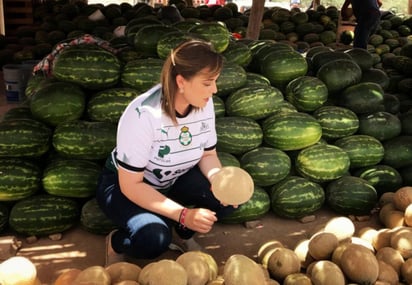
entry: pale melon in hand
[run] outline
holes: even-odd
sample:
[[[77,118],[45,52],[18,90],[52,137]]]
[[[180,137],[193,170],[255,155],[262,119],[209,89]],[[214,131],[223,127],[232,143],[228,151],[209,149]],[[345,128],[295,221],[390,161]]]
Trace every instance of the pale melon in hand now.
[[[231,166],[225,166],[218,172],[213,176],[212,181],[212,190],[214,195],[222,204],[231,205],[238,205],[242,204],[246,202],[252,197],[254,189],[254,183],[252,178],[248,172],[243,169],[239,167]]]

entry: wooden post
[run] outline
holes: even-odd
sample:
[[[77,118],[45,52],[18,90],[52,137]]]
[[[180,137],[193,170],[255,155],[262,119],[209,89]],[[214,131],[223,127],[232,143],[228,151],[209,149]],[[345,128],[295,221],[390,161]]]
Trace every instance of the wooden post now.
[[[412,0],[408,0],[408,14],[411,15],[412,15]]]
[[[1,0],[0,1],[0,34],[5,34],[5,24],[4,19],[5,17],[3,5],[3,1]]]
[[[264,11],[265,0],[253,0],[251,10],[249,17],[248,25],[246,34],[246,38],[256,40],[260,37],[259,36],[261,25],[263,15]]]

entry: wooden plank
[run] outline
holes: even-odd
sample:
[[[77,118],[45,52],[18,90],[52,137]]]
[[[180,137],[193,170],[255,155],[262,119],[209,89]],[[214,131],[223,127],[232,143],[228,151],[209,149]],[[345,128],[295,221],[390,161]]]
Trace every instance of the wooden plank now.
[[[5,30],[4,13],[3,1],[0,1],[0,34],[5,34]]]
[[[26,25],[33,24],[33,18],[7,18],[6,21],[6,26],[15,25],[21,25],[25,24]]]

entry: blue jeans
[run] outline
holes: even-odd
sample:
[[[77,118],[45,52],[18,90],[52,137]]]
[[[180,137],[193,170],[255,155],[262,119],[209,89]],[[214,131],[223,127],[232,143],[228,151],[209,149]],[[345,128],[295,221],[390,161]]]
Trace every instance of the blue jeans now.
[[[354,34],[354,38],[353,47],[367,49],[367,45],[370,37],[375,32],[379,25],[381,16],[380,12],[376,11],[371,11],[368,13],[364,12],[356,17],[357,24],[355,28]]]
[[[118,253],[123,253],[132,257],[150,259],[157,257],[167,250],[172,238],[172,228],[175,227],[176,231],[181,238],[186,239],[191,238],[195,233],[194,231],[181,227],[175,222],[165,217],[149,211],[137,205],[124,196],[120,190],[117,173],[105,168],[100,175],[96,197],[99,204],[105,214],[117,225],[119,229],[112,237],[112,247]],[[167,195],[171,199],[183,205],[190,207],[195,207],[206,208],[216,212],[218,219],[223,217],[234,211],[232,206],[223,207],[210,190],[210,183],[203,175],[198,167],[194,167],[179,178],[171,188]]]

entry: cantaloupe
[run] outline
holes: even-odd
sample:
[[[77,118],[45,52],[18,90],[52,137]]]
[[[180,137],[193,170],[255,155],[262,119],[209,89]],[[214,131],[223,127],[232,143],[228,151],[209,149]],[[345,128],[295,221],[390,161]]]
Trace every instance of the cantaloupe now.
[[[378,232],[376,229],[368,226],[360,229],[359,230],[356,235],[357,236],[362,239],[367,241],[368,242],[373,245],[373,240],[377,234]]]
[[[104,267],[96,265],[88,267],[80,272],[74,280],[73,285],[111,285],[111,278],[108,272],[106,271]]]
[[[379,211],[379,221],[383,223],[381,224],[384,224],[385,218],[390,210],[391,211],[397,210],[397,209],[394,204],[390,202],[381,207],[381,209]]]
[[[329,259],[334,251],[338,245],[339,241],[335,234],[330,232],[321,232],[316,234],[311,237],[308,246],[308,250],[310,255],[316,260]]]
[[[188,276],[186,271],[183,266],[178,263],[174,260],[168,259],[163,259],[154,263],[150,268],[148,279],[148,285],[154,284],[159,285],[187,285],[188,280]]]
[[[391,229],[385,228],[381,228],[383,229],[379,229],[377,233],[374,237],[372,243],[376,251],[383,247],[390,246],[390,241],[392,233]]]
[[[379,269],[378,281],[390,283],[388,284],[393,285],[398,285],[399,281],[399,277],[398,275],[391,265],[388,264],[381,260],[379,260],[378,259]]]
[[[373,252],[374,254],[375,250],[371,242],[365,240],[358,237],[352,237],[351,239],[351,243],[354,244],[362,245],[363,246],[367,248],[372,252]]]
[[[406,260],[405,261],[402,265],[401,270],[401,274],[402,278],[406,281],[407,284],[412,284],[412,258],[410,258]]]
[[[33,262],[29,259],[25,257],[21,256],[13,256],[0,263],[0,285],[33,285],[36,280],[37,276],[37,271],[36,267]]]
[[[137,281],[133,280],[125,280],[115,283],[112,284],[114,285],[140,285]]]
[[[353,222],[349,218],[341,216],[342,217],[337,217],[333,218],[327,222],[324,228],[324,232],[332,233],[336,236],[339,241],[350,238],[354,235],[355,231],[355,226]]]
[[[342,254],[351,243],[349,242],[343,242],[338,245],[332,254],[331,259],[332,262],[339,266],[341,266],[340,265]]]
[[[404,226],[406,225],[404,219],[404,212],[399,210],[393,210],[385,212],[387,213],[383,217],[383,221],[382,221],[385,226],[386,227],[392,229],[398,227]]]
[[[273,252],[270,257],[268,263],[268,270],[271,276],[275,279],[279,281],[284,279],[287,275],[300,272],[301,267],[299,258],[293,250],[286,248],[279,248]]]
[[[70,268],[65,270],[60,274],[58,276],[54,282],[53,285],[73,285],[74,281],[78,275],[81,271],[80,269],[76,268]]]
[[[254,285],[258,285],[265,284],[266,278],[261,267],[254,261],[248,257],[244,255],[240,254],[234,254],[229,257],[226,261],[223,271],[223,277],[225,285],[236,285],[243,284]]]
[[[284,278],[283,285],[312,285],[312,282],[310,278],[307,274],[301,273],[292,273],[294,274],[289,274],[285,279]]]
[[[406,207],[412,203],[412,186],[404,186],[395,191],[394,197],[393,198],[393,202],[396,208],[401,211],[405,211]]]
[[[400,252],[400,253],[404,259],[408,259],[408,258],[412,257],[412,228],[408,227],[400,227],[395,229],[394,229],[391,235],[390,242],[390,246]]]
[[[392,266],[397,274],[400,275],[401,267],[404,262],[404,259],[400,253],[400,252],[393,248],[388,246],[389,247],[385,247],[378,249],[375,255],[378,261],[382,261]]]
[[[140,285],[149,285],[150,272],[152,267],[153,267],[156,262],[152,262],[145,265],[140,272],[139,276],[138,281]]]
[[[223,276],[219,275],[216,278],[208,282],[207,285],[224,285],[224,281]]]
[[[394,192],[384,192],[380,197],[378,203],[379,201],[379,206],[382,207],[388,203],[393,203],[393,199],[395,194]]]
[[[404,219],[405,225],[412,227],[412,204],[411,204],[407,206],[404,212]]]
[[[319,260],[321,261],[316,261],[312,267],[310,276],[311,280],[314,285],[331,285],[329,284],[338,285],[345,285],[345,278],[343,273],[341,269],[334,263],[328,260]]]
[[[264,268],[267,268],[267,264],[270,256],[274,251],[275,250],[280,247],[284,247],[282,243],[280,241],[276,240],[271,240],[267,242],[266,242],[259,247],[257,255],[257,261],[261,264],[262,264]]]
[[[375,256],[370,250],[365,247],[361,245],[353,244],[349,244],[342,254],[340,260],[340,267],[347,278],[356,283],[361,284],[374,284],[378,278],[379,272],[379,266],[378,261]]]
[[[195,285],[203,285],[210,281],[211,281],[210,276],[209,267],[203,255],[200,254],[200,251],[190,251],[184,253],[177,257],[176,262],[183,266],[187,273],[188,279],[188,284]]]
[[[309,250],[308,246],[310,241],[310,239],[305,239],[298,242],[297,243],[294,249],[294,251],[298,257],[301,263],[301,268],[307,268],[309,264],[316,260],[309,254]]]
[[[118,262],[110,265],[105,268],[106,270],[109,274],[113,283],[117,283],[121,281],[128,280],[134,280],[137,282],[141,270],[140,266],[137,265],[132,263],[126,262]]]
[[[197,252],[202,255],[204,258],[209,268],[209,272],[210,276],[209,275],[209,280],[213,280],[217,278],[218,274],[218,266],[216,261],[213,256],[207,253],[201,251]]]

